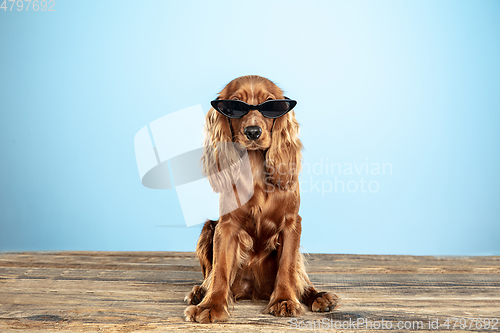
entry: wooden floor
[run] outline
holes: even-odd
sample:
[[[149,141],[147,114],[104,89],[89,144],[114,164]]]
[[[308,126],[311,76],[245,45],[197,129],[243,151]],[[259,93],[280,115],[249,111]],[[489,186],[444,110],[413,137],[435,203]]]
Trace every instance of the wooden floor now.
[[[494,327],[494,318],[500,321],[500,257],[432,257],[316,254],[307,256],[309,276],[319,289],[333,291],[342,298],[341,306],[331,314],[307,313],[299,318],[278,318],[260,313],[266,304],[244,301],[235,304],[228,323],[207,325],[184,322],[182,315],[185,305],[183,298],[192,286],[201,282],[202,278],[198,262],[193,253],[165,252],[78,252],[37,253],[0,253],[0,332],[51,332],[114,332],[156,331],[161,332],[209,332],[215,329],[227,332],[266,332],[285,331],[296,332],[299,324],[302,329],[315,321],[317,331],[349,331],[358,332],[373,331],[384,319],[386,328],[391,323],[393,331],[437,331],[429,327],[429,320],[438,322],[440,331],[500,331],[500,322]],[[479,324],[468,319],[463,330],[454,318],[480,318],[481,327],[490,319],[490,327],[478,329]],[[396,329],[399,322],[407,328]],[[443,326],[450,317],[450,327]],[[354,324],[360,326],[349,326],[349,320]],[[341,324],[346,326],[339,330]]]

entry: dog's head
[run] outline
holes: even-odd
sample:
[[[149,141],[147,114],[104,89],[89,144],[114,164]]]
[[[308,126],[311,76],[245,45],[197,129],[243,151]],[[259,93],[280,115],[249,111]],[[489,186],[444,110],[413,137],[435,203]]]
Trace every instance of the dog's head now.
[[[296,183],[300,165],[302,145],[298,137],[299,126],[294,114],[293,110],[278,118],[266,118],[258,110],[251,110],[240,119],[231,119],[212,108],[207,113],[206,122],[205,145],[205,155],[203,159],[203,166],[205,174],[212,175],[227,168],[228,164],[232,166],[239,157],[235,147],[224,143],[236,143],[249,150],[261,150],[266,157],[267,178],[270,183],[283,187],[287,187],[292,183]],[[251,105],[258,105],[269,100],[284,99],[283,91],[271,81],[262,77],[253,75],[236,78],[232,81],[219,93],[218,100],[239,100]],[[220,184],[211,180],[212,185],[216,190],[220,189]]]
[[[218,99],[223,100],[239,100],[251,105],[258,105],[269,100],[284,99],[282,90],[272,82],[265,78],[257,76],[244,76],[231,81],[219,94]],[[242,118],[238,119],[229,119],[232,131],[233,141],[241,144],[249,150],[267,150],[271,145],[271,133],[275,120],[264,117],[258,110],[252,110]]]

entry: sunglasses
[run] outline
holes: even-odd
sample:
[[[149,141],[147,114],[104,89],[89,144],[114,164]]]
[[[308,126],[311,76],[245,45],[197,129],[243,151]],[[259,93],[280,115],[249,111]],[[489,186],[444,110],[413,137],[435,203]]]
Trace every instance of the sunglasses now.
[[[296,106],[297,102],[286,97],[284,100],[269,100],[257,105],[251,105],[239,100],[217,100],[211,101],[212,107],[226,117],[235,119],[242,118],[252,110],[258,110],[265,118],[278,118],[286,114]]]

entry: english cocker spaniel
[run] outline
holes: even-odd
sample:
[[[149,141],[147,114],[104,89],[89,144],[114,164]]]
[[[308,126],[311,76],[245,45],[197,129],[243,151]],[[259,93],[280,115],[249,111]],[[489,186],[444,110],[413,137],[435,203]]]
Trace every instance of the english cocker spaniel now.
[[[204,280],[200,286],[195,286],[185,298],[189,305],[184,312],[186,320],[204,323],[226,321],[229,317],[229,305],[233,300],[246,299],[261,299],[270,300],[264,312],[279,316],[296,316],[303,312],[302,303],[314,312],[328,312],[337,307],[339,299],[334,293],[316,291],[307,275],[302,255],[299,251],[301,230],[301,218],[298,214],[300,201],[298,174],[300,170],[302,144],[298,137],[299,127],[293,111],[296,102],[285,97],[282,90],[268,79],[253,75],[240,77],[230,82],[219,94],[206,116],[205,151],[202,160],[203,170],[214,190],[220,193],[221,217],[216,221],[209,220],[205,223],[198,241],[196,252],[202,268]],[[242,163],[237,164],[245,153],[251,165],[245,174]],[[231,197],[237,197],[236,209],[226,209]],[[241,200],[247,194],[249,199]]]

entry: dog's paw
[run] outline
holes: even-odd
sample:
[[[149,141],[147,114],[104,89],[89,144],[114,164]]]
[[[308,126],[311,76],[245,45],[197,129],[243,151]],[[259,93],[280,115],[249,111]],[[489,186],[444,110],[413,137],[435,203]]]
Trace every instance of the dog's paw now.
[[[185,301],[190,305],[197,305],[202,302],[203,299],[206,293],[206,289],[201,286],[194,286],[192,290],[185,296],[184,301]]]
[[[274,315],[278,317],[286,317],[295,316],[299,315],[304,312],[302,306],[298,301],[290,300],[284,300],[282,301],[276,301],[268,305],[264,311],[264,313],[268,313]]]
[[[330,292],[319,292],[321,293],[317,293],[316,298],[313,302],[310,307],[310,310],[314,312],[328,312],[333,310],[339,306],[339,304],[340,298],[336,295]]]
[[[223,322],[228,320],[229,314],[227,310],[224,306],[216,305],[192,305],[186,308],[184,312],[185,317],[186,321],[196,322],[201,323],[210,323]]]

